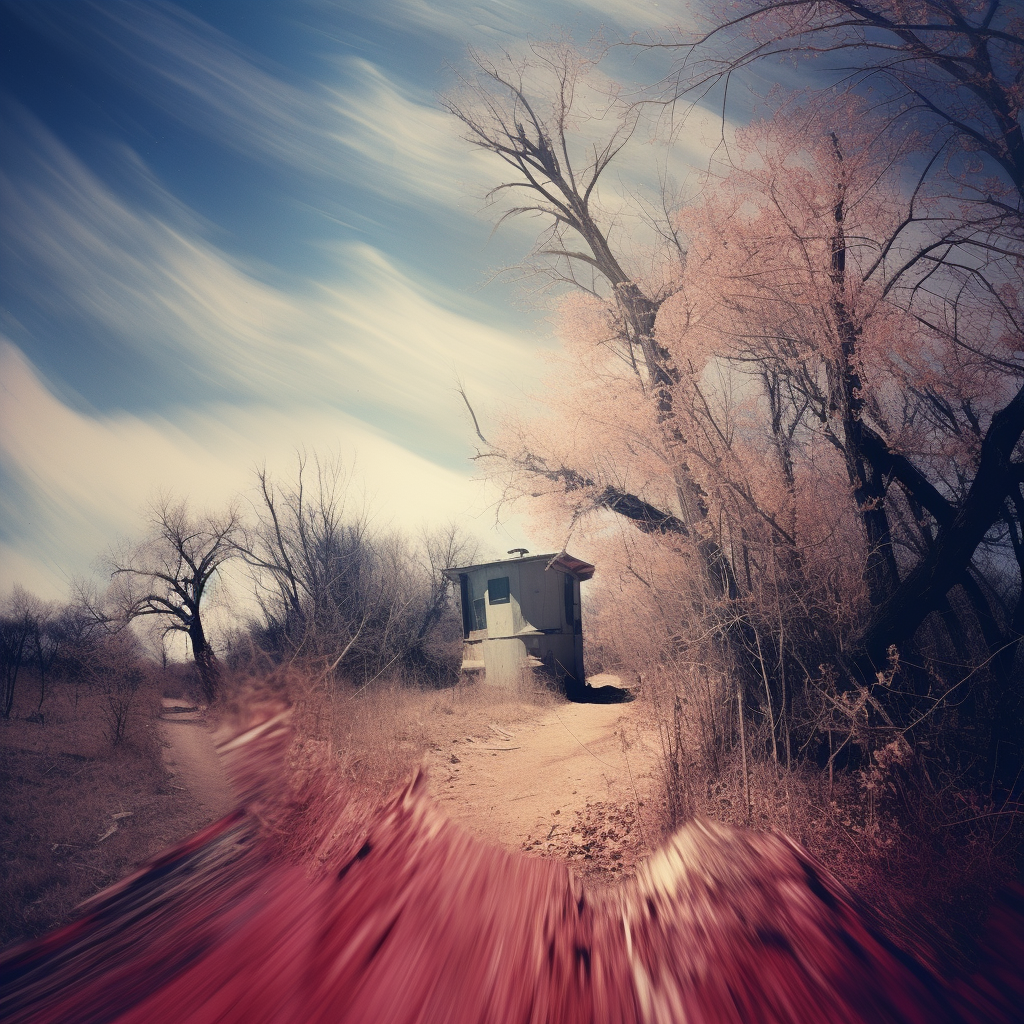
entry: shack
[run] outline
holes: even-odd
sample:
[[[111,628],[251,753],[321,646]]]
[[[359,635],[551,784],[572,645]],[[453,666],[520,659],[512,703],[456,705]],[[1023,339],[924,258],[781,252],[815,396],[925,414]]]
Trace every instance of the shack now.
[[[524,548],[510,550],[510,558],[447,570],[445,575],[459,587],[463,624],[463,672],[481,673],[487,685],[514,686],[527,672],[542,671],[565,686],[581,685],[585,682],[580,594],[580,583],[593,577],[596,567],[564,552],[532,555]]]

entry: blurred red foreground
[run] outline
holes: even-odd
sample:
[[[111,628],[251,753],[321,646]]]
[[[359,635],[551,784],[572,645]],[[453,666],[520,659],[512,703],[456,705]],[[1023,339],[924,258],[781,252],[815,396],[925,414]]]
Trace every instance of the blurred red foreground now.
[[[697,823],[686,827],[640,869],[636,879],[610,892],[588,892],[562,864],[513,854],[473,840],[435,811],[419,778],[370,823],[364,843],[339,858],[324,855],[319,873],[288,861],[259,800],[276,776],[291,734],[282,713],[242,732],[221,747],[246,806],[163,854],[140,871],[94,899],[78,922],[0,957],[0,1018],[7,1022],[191,1024],[477,1022],[699,1022],[705,1024],[736,1022],[1006,1022],[1024,1019],[1024,893],[1012,894],[993,919],[984,977],[950,982],[934,976],[872,931],[841,885],[786,838]]]

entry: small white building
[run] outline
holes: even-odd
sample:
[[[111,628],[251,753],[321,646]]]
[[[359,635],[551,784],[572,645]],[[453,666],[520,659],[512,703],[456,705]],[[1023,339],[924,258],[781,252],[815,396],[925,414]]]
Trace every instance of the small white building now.
[[[544,670],[560,681],[582,685],[585,680],[579,583],[591,579],[596,567],[564,552],[531,556],[525,549],[513,549],[511,558],[447,570],[445,575],[459,586],[464,631],[463,672],[483,672],[486,684],[508,686],[516,684],[528,670]]]

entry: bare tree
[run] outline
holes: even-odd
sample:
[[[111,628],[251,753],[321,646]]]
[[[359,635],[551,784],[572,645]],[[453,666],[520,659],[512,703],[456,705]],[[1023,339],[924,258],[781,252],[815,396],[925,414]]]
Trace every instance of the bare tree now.
[[[1009,189],[967,187],[988,210],[1019,221],[1024,190],[1024,144],[1019,93],[1024,42],[1018,6],[998,0],[972,4],[963,0],[796,0],[745,0],[730,6],[729,13],[708,32],[691,40],[671,39],[652,44],[680,54],[671,82],[671,100],[705,98],[710,87],[728,87],[728,79],[755,62],[802,59],[837,80],[873,88],[875,106],[886,110],[892,119],[928,124],[930,149],[946,153],[950,161],[925,164],[924,173],[973,174],[969,154],[984,156]]]
[[[339,456],[310,456],[299,452],[292,481],[285,483],[276,482],[265,466],[256,471],[257,496],[253,504],[255,519],[236,539],[236,549],[249,569],[257,600],[263,613],[262,645],[280,654],[287,650],[292,655],[326,658],[336,666],[357,646],[370,618],[371,595],[375,595],[367,507],[351,502],[349,473]]]
[[[623,101],[613,88],[603,98],[585,89],[587,77],[595,72],[596,61],[563,44],[533,44],[530,58],[517,59],[505,52],[496,61],[471,50],[471,71],[460,76],[461,91],[443,99],[444,106],[464,124],[466,141],[499,157],[508,167],[511,175],[488,192],[487,201],[497,204],[510,192],[514,198],[497,223],[514,216],[537,216],[548,223],[532,253],[551,279],[597,295],[612,296],[620,318],[616,334],[622,358],[659,394],[661,402],[670,403],[667,389],[679,377],[668,353],[656,343],[653,324],[659,305],[671,289],[646,290],[628,270],[612,239],[616,220],[601,207],[599,184],[603,176],[633,137],[639,116],[638,108]],[[590,142],[579,128],[584,121],[611,127],[602,138]]]
[[[908,642],[930,612],[942,609],[951,589],[968,581],[978,547],[1010,520],[1016,520],[1024,477],[1024,463],[1018,451],[1024,428],[1024,319],[1019,302],[1024,241],[1024,139],[1020,93],[1024,64],[1024,37],[1017,7],[997,0],[978,5],[952,0],[918,0],[909,4],[888,0],[752,0],[736,7],[708,33],[691,40],[658,42],[680,54],[667,102],[703,98],[717,85],[726,91],[733,75],[755,62],[800,56],[847,82],[872,87],[874,104],[892,132],[918,127],[922,141],[919,159],[904,166],[912,174],[908,213],[878,245],[877,256],[864,270],[927,326],[952,338],[970,359],[978,357],[977,307],[988,308],[1009,342],[1000,366],[1010,393],[985,423],[971,409],[945,405],[935,394],[922,393],[937,418],[976,438],[974,464],[963,473],[958,495],[945,494],[926,470],[891,447],[882,434],[867,425],[858,430],[865,477],[898,483],[913,506],[933,517],[935,528],[923,554],[878,607],[862,638],[870,659],[879,664],[888,646]],[[1012,662],[1020,635],[1000,644],[998,656]]]
[[[425,638],[451,606],[452,586],[444,572],[450,569],[471,564],[476,560],[478,547],[476,541],[466,536],[457,522],[453,519],[443,526],[430,531],[425,531],[422,538],[423,560],[427,585],[427,595],[417,633],[419,639]]]
[[[73,596],[71,601],[60,609],[50,623],[47,632],[49,645],[54,656],[52,670],[62,681],[72,683],[75,705],[80,701],[82,683],[91,686],[90,668],[107,636],[118,631],[124,624],[99,597],[94,584],[84,580],[76,580],[72,587]]]
[[[29,628],[28,642],[24,655],[26,663],[37,671],[39,678],[39,695],[37,705],[37,713],[41,710],[47,694],[48,679],[60,653],[61,643],[61,631],[58,624],[62,611],[56,603],[45,601],[19,590],[13,602],[19,610],[19,615]]]
[[[258,469],[253,521],[238,536],[235,546],[248,568],[263,618],[249,627],[257,647],[274,658],[298,658],[313,661],[326,676],[343,676],[361,684],[400,669],[434,678],[450,652],[438,651],[438,636],[451,616],[449,585],[441,573],[462,558],[471,560],[473,547],[454,525],[424,536],[419,555],[411,549],[407,538],[395,531],[373,531],[366,503],[353,500],[352,474],[339,457],[299,454],[291,481],[276,481],[265,467]]]
[[[150,534],[142,543],[133,547],[122,557],[113,558],[112,576],[119,584],[115,591],[125,621],[142,616],[160,616],[164,621],[165,633],[180,632],[187,634],[206,700],[213,701],[217,697],[220,680],[220,667],[213,648],[208,639],[202,616],[203,603],[213,579],[225,562],[236,554],[235,540],[239,530],[239,517],[234,507],[220,517],[196,516],[189,508],[187,501],[174,502],[164,497],[150,512]]]
[[[107,727],[107,737],[112,746],[119,746],[126,739],[131,716],[141,687],[146,677],[146,669],[139,640],[131,629],[121,629],[111,633],[105,633],[92,652],[87,671],[92,688],[101,695],[103,716]]]
[[[635,380],[644,402],[654,402],[664,460],[672,476],[675,508],[574,465],[552,461],[531,448],[490,443],[481,431],[471,406],[477,435],[484,444],[476,458],[493,461],[517,476],[556,486],[578,497],[580,515],[600,508],[617,514],[647,534],[695,541],[706,564],[710,583],[720,594],[732,591],[732,570],[718,545],[691,532],[706,512],[683,455],[685,441],[673,420],[672,390],[681,377],[669,351],[656,340],[655,321],[661,305],[674,292],[685,257],[666,196],[655,233],[661,243],[659,256],[652,261],[660,270],[646,284],[623,254],[630,246],[629,233],[622,230],[621,220],[602,207],[599,188],[608,170],[630,142],[638,126],[638,107],[625,102],[614,87],[606,83],[603,91],[585,89],[587,76],[594,73],[595,62],[563,44],[533,45],[530,56],[522,60],[505,53],[493,60],[471,51],[471,68],[459,76],[460,89],[443,99],[444,106],[463,123],[467,142],[502,159],[510,173],[487,194],[495,204],[509,194],[516,197],[498,220],[514,216],[536,216],[548,223],[532,253],[552,280],[605,300],[610,306],[607,342]],[[607,126],[603,138],[592,140],[595,126]],[[634,204],[639,220],[648,215]]]
[[[57,605],[43,602],[41,606],[34,637],[34,660],[39,673],[39,698],[37,710],[41,710],[47,695],[48,682],[62,653],[63,633],[60,622],[64,610]]]
[[[32,607],[34,599],[20,587],[16,587],[5,603],[6,607],[0,615],[0,667],[2,687],[0,691],[0,716],[9,720],[12,711],[19,674],[30,658],[32,640],[38,625]]]

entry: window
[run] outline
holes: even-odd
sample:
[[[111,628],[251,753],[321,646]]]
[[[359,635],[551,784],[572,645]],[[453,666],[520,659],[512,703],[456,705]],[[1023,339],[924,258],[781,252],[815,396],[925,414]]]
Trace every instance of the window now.
[[[489,579],[487,584],[488,598],[488,602],[492,605],[510,603],[510,589],[508,577],[493,579]]]
[[[460,593],[460,602],[462,613],[464,638],[468,638],[470,633],[474,629],[473,622],[468,577],[466,573],[459,573]]]
[[[485,602],[483,598],[481,598],[473,601],[474,630],[485,630],[487,626]]]

